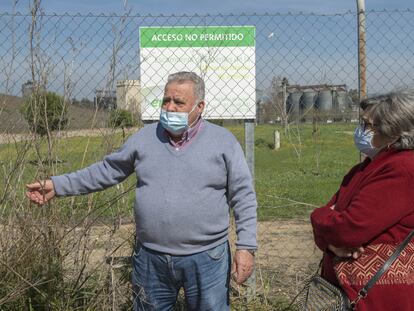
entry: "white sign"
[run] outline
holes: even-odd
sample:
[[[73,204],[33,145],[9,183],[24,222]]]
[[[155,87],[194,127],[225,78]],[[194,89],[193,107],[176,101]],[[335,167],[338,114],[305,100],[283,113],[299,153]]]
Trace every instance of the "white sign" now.
[[[252,119],[256,118],[255,79],[255,26],[228,26],[224,27],[140,27],[140,58],[142,106],[142,120],[158,120],[165,86],[169,74],[180,71],[193,71],[204,79],[206,86],[206,107],[204,113],[204,119]]]

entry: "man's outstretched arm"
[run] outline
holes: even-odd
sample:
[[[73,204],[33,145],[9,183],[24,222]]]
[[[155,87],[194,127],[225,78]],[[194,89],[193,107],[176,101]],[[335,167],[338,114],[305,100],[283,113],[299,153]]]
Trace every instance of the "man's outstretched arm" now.
[[[27,189],[26,196],[33,202],[37,204],[44,204],[51,200],[54,196],[68,196],[86,194],[102,190],[121,182],[134,172],[134,167],[135,153],[136,149],[134,143],[134,135],[118,150],[113,153],[108,155],[101,161],[83,169],[70,173],[57,176],[52,176],[51,179],[39,181],[26,185]]]

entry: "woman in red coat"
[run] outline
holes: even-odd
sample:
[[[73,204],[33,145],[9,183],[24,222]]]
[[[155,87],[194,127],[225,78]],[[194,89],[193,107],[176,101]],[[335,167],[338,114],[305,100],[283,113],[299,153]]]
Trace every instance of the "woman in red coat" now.
[[[345,177],[338,191],[327,204],[313,211],[311,218],[316,245],[324,252],[322,270],[322,276],[330,282],[343,288],[351,301],[355,299],[359,290],[364,286],[414,228],[414,92],[404,91],[364,100],[361,104],[363,111],[363,123],[355,132],[354,138],[357,148],[367,156],[365,160],[351,169]],[[356,310],[365,311],[403,311],[414,310],[414,242],[410,243],[390,268],[369,291],[367,297],[358,302]]]

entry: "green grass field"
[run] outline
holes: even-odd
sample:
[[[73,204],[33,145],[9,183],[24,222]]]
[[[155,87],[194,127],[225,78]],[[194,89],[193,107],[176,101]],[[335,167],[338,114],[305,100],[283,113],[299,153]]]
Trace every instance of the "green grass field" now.
[[[255,127],[255,183],[259,206],[259,220],[306,217],[313,208],[326,202],[338,187],[345,173],[359,161],[359,155],[353,144],[353,136],[354,124],[328,124],[320,125],[316,128],[310,124],[293,125],[287,130],[277,126],[263,125]],[[24,184],[38,178],[42,178],[48,174],[60,174],[76,170],[100,160],[105,155],[121,145],[123,138],[119,135],[110,135],[103,137],[77,138],[61,139],[54,142],[52,158],[62,160],[62,163],[57,163],[47,170],[41,168],[37,161],[47,155],[45,142],[32,142],[27,145],[27,154],[24,154],[24,143],[0,145],[0,158],[1,172],[0,188],[8,191],[5,184],[9,175],[14,174],[9,181],[9,187],[23,195],[24,191]],[[132,216],[133,191],[131,191],[116,204],[107,203],[120,193],[135,183],[133,175],[120,186],[109,189],[103,192],[94,194],[94,206],[102,209],[96,212],[100,216],[119,214],[126,216]],[[244,138],[244,129],[242,125],[229,127],[243,146]],[[281,149],[273,150],[274,130],[279,130],[281,135]],[[82,213],[83,205],[86,205],[87,198],[78,197],[71,205],[80,209],[78,213]],[[12,168],[21,156],[22,163],[18,170]]]
[[[343,177],[353,165],[359,161],[359,154],[353,144],[353,132],[355,125],[349,124],[329,124],[321,126],[313,135],[312,125],[304,125],[299,128],[291,129],[286,133],[281,128],[281,147],[278,151],[270,149],[266,144],[272,144],[274,128],[270,127],[258,127],[256,133],[256,142],[266,142],[255,148],[255,178],[259,207],[259,218],[262,220],[276,218],[308,217],[309,213],[314,207],[292,202],[295,201],[318,206],[325,203],[336,192]]]

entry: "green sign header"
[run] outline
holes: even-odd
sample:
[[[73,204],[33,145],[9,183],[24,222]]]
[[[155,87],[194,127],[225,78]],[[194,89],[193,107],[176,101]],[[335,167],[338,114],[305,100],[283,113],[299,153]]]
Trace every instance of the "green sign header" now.
[[[215,26],[213,27],[140,27],[140,48],[157,48],[180,47],[255,47],[255,26],[222,26],[224,27]]]

